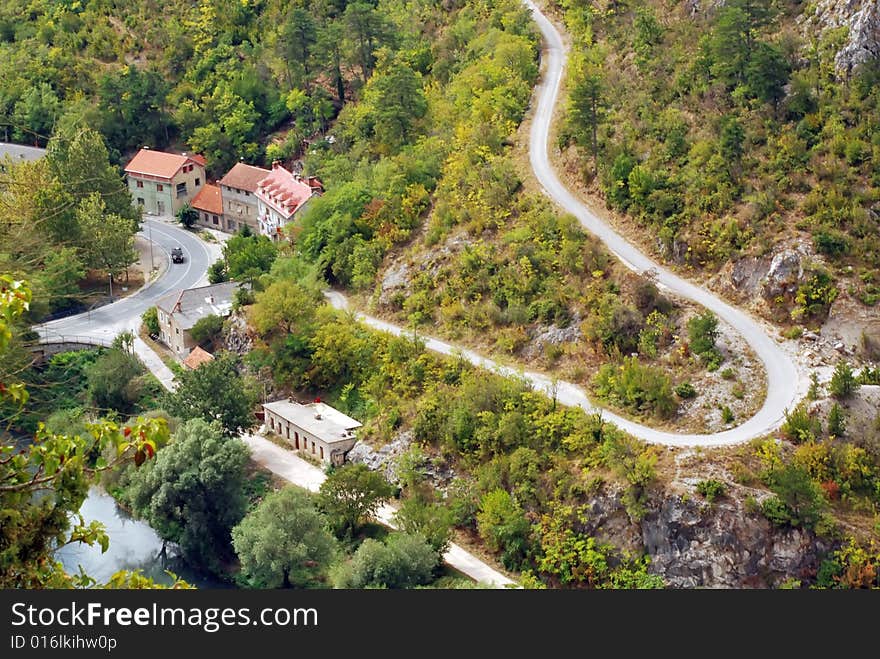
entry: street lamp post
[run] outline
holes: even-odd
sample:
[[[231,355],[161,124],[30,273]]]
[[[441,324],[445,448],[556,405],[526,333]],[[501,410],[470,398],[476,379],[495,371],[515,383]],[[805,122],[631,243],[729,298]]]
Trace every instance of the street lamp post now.
[[[155,269],[154,263],[153,252],[153,245],[151,229],[151,225],[148,220],[148,227],[150,251],[151,265],[150,275],[152,278],[152,274]]]

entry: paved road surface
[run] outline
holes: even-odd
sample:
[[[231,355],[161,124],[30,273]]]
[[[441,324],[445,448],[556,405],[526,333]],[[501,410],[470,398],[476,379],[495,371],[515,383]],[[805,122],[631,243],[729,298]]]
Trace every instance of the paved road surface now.
[[[172,247],[181,246],[185,255],[185,262],[180,264],[168,263],[168,267],[161,277],[130,296],[88,312],[51,321],[34,327],[41,336],[48,338],[55,336],[83,336],[111,340],[125,329],[135,329],[139,326],[141,314],[161,297],[172,291],[207,284],[206,274],[209,266],[219,255],[219,247],[205,242],[194,234],[170,223],[153,218],[145,218],[140,234],[148,239],[152,237],[156,253],[163,251],[167,257]]]

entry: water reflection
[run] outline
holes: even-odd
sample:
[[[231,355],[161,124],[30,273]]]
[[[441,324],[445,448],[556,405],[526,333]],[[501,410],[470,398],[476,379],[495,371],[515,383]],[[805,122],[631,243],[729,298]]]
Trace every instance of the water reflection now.
[[[224,588],[229,586],[187,566],[177,554],[175,546],[169,543],[163,555],[163,539],[145,522],[134,519],[118,505],[112,497],[98,488],[92,487],[80,510],[86,524],[96,519],[104,524],[110,540],[108,550],[102,553],[99,545],[89,546],[78,542],[64,547],[55,554],[69,573],[78,573],[80,564],[85,572],[99,581],[107,581],[116,571],[139,569],[147,576],[154,578],[158,583],[169,584],[172,580],[164,571],[170,570],[188,582],[200,588]]]

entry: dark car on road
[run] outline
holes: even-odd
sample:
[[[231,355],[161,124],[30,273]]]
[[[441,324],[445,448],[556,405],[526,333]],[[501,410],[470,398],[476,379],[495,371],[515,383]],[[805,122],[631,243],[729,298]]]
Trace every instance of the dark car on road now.
[[[184,254],[182,248],[178,247],[174,247],[171,251],[171,256],[172,262],[177,263],[184,263]]]

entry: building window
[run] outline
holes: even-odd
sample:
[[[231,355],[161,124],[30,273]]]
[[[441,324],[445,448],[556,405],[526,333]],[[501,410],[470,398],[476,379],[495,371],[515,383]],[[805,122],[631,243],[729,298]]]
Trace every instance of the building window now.
[[[162,192],[164,189],[163,185],[161,184],[157,184],[156,187],[157,192]]]
[[[183,183],[178,183],[176,189],[176,193],[178,198],[186,196],[187,192],[187,186],[185,182],[181,182]]]
[[[248,191],[244,191],[245,196],[250,196],[250,192]]]
[[[200,186],[200,178],[196,178],[195,181],[195,185],[196,187]]]
[[[217,215],[213,215],[212,218],[214,226],[218,224],[218,217]]]
[[[312,441],[311,446],[311,453],[315,455],[315,451],[316,445],[314,441]]]
[[[179,333],[179,328],[175,328],[175,332],[178,336],[180,332]]]
[[[320,455],[320,459],[323,460],[324,458],[324,452],[323,447],[319,447]]]
[[[143,188],[143,181],[138,180],[137,182],[136,180],[136,187],[139,188]]]
[[[145,200],[142,198],[138,197],[137,200],[137,202],[139,206],[144,206],[145,204]]]

